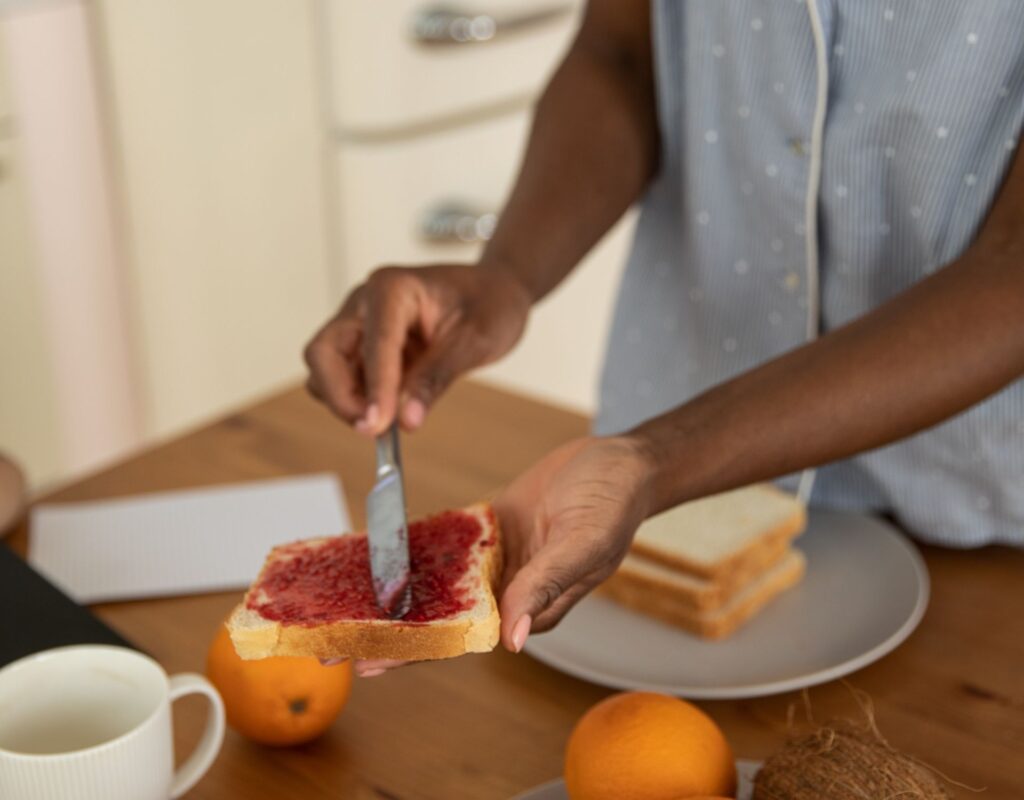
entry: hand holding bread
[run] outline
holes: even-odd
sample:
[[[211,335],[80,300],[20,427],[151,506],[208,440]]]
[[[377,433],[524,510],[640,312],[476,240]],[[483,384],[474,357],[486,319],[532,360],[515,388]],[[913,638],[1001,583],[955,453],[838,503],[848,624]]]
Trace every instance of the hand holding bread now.
[[[614,572],[628,550],[634,532],[647,513],[644,488],[645,463],[627,441],[614,438],[583,438],[561,446],[530,468],[496,498],[492,510],[483,504],[413,522],[410,526],[410,548],[413,566],[413,614],[397,621],[375,614],[363,533],[292,543],[274,549],[259,576],[229,622],[233,642],[244,659],[276,655],[310,655],[326,660],[347,657],[357,659],[356,670],[366,677],[410,660],[441,658],[492,649],[500,637],[506,648],[518,653],[530,632],[549,630],[579,600]],[[473,527],[463,536],[457,529],[467,524]],[[437,606],[438,595],[446,598],[442,608]],[[500,598],[500,619],[494,594]]]
[[[519,652],[529,632],[542,632],[554,627],[578,601],[613,573],[627,552],[634,533],[648,513],[646,486],[647,466],[640,452],[626,439],[589,437],[570,442],[549,453],[508,486],[493,503],[504,530],[506,562],[500,606],[502,618],[502,641],[509,650]]]

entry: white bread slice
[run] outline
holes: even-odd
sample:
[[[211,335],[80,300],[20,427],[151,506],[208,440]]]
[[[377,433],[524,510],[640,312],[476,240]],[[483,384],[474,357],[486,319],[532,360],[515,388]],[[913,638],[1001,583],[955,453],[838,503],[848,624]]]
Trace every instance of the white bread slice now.
[[[656,618],[705,638],[722,639],[729,635],[758,612],[772,599],[801,580],[806,569],[806,559],[798,550],[790,550],[782,560],[720,608],[710,612],[694,611],[688,595],[693,591],[693,577],[679,573],[673,582],[670,575],[660,575],[658,580],[649,582],[635,578],[627,578],[617,573],[602,585],[601,592],[630,609]]]
[[[679,570],[734,586],[767,568],[806,526],[806,509],[796,498],[768,484],[758,484],[685,503],[649,519],[640,526],[632,545],[633,552]]]
[[[661,563],[633,553],[628,554],[617,570],[616,579],[650,588],[659,587],[674,592],[679,605],[695,612],[707,613],[721,608],[790,554],[791,550],[787,541],[781,540],[772,549],[770,560],[755,571],[745,569],[737,570],[724,576],[725,580],[705,578],[667,566]]]
[[[408,622],[388,619],[342,620],[309,624],[284,624],[265,617],[248,605],[270,564],[289,558],[286,546],[272,549],[257,580],[228,620],[227,625],[237,653],[244,659],[257,659],[272,656],[311,656],[323,659],[337,658],[421,660],[448,658],[471,652],[489,652],[499,640],[500,618],[493,590],[502,570],[502,550],[500,532],[496,518],[489,504],[481,503],[462,510],[480,520],[481,533],[471,547],[469,567],[458,586],[470,594],[473,603],[470,608],[453,616],[427,622]],[[308,540],[305,544],[315,548],[331,541],[334,537]],[[344,534],[363,537],[366,532]]]

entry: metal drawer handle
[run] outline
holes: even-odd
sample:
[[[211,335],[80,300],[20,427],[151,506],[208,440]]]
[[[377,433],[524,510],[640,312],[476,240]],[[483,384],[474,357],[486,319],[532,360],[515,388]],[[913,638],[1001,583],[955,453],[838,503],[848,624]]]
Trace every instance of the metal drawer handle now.
[[[476,243],[488,241],[493,234],[497,221],[497,215],[492,212],[482,212],[464,204],[455,202],[447,202],[430,208],[423,216],[420,226],[420,237],[430,243]]]
[[[426,45],[453,45],[481,43],[493,40],[499,36],[536,27],[555,20],[572,12],[572,4],[560,4],[519,14],[504,16],[469,11],[448,6],[436,6],[418,11],[413,24],[413,37],[418,43]]]

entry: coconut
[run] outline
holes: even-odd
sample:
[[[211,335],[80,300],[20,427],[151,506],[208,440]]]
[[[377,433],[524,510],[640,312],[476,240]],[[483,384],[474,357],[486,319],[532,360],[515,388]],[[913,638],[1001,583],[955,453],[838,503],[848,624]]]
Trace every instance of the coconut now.
[[[754,800],[882,800],[946,799],[950,797],[931,770],[911,757],[896,750],[887,743],[870,720],[862,726],[845,719],[826,724],[809,734],[793,738],[764,763],[755,780]]]

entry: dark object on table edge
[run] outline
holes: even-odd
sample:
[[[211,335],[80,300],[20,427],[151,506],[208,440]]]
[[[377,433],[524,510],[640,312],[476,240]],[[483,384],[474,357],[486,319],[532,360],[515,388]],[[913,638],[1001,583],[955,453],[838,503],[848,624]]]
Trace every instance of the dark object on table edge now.
[[[89,610],[73,601],[34,570],[8,547],[0,543],[0,667],[20,658],[42,650],[73,644],[106,644],[137,648],[94,616]]]

